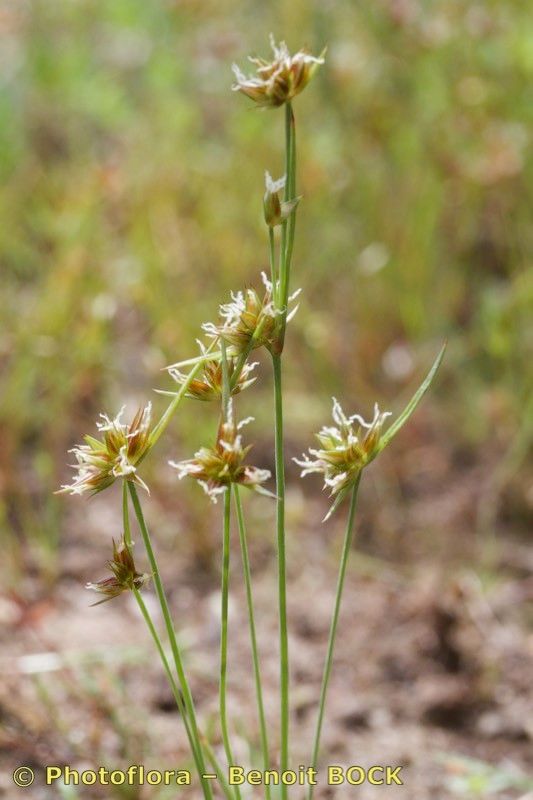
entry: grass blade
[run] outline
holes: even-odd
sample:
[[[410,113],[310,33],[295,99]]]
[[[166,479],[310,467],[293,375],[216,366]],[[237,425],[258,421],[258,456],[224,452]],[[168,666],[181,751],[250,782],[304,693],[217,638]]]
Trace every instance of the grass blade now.
[[[445,342],[438,354],[428,374],[403,411],[389,428],[382,435],[377,450],[376,455],[384,449],[390,442],[408,420],[430,387],[440,366],[447,346],[447,342]]]

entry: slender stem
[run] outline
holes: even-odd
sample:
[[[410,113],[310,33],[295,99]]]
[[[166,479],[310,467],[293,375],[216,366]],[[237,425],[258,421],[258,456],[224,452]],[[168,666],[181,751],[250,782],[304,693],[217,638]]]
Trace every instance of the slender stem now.
[[[175,697],[178,708],[182,716],[193,752],[196,761],[196,744],[190,734],[190,730],[182,697],[171,670],[160,638],[141,594],[140,590],[133,586],[132,590],[147,626],[151,634],[161,659]],[[131,530],[129,515],[128,500],[127,481],[123,481],[123,523],[126,545],[132,547]]]
[[[295,209],[282,226],[280,261],[280,275],[279,306],[282,316],[281,330],[277,347],[272,351],[274,382],[276,491],[277,497],[276,520],[278,563],[278,586],[280,653],[280,710],[281,714],[280,749],[280,771],[288,770],[289,754],[289,656],[287,612],[286,563],[285,536],[285,490],[283,408],[281,354],[283,350],[290,280],[290,265],[293,248]],[[295,127],[291,103],[285,105],[285,147],[286,171],[285,200],[291,200],[295,195],[296,180],[295,176],[296,156]],[[287,786],[281,785],[281,800],[287,799]]]
[[[158,634],[140,591],[133,585],[132,590],[147,626],[151,634],[159,654],[169,681],[179,710],[182,717],[198,772],[201,768],[198,758],[197,746],[193,736],[192,736],[183,699],[170,668],[161,640]],[[123,480],[123,518],[124,536],[126,544],[130,549],[132,547],[131,528],[129,516],[127,482]]]
[[[219,702],[220,722],[225,753],[228,765],[236,765],[229,736],[226,701],[227,697],[227,665],[229,578],[230,554],[230,523],[231,501],[230,489],[228,487],[224,493],[223,530],[222,584],[221,589],[221,626],[220,649],[220,669]],[[235,787],[235,796],[240,798],[240,791]]]
[[[182,696],[171,669],[160,638],[141,593],[135,586],[132,590],[139,607],[139,608],[149,630],[158,652],[173,693],[178,708],[183,720],[189,739],[197,767],[199,769],[199,764],[197,760],[197,753],[196,744],[192,738],[187,716],[186,710]]]
[[[295,121],[294,114],[292,110],[291,104],[287,104],[286,109],[287,175],[285,191],[285,200],[288,201],[296,197],[296,154]],[[287,228],[285,244],[285,249],[282,255],[284,266],[283,291],[281,300],[285,309],[287,308],[289,294],[290,280],[290,275],[295,234],[296,214],[296,209],[294,209],[287,220]]]
[[[245,524],[241,499],[238,484],[233,484],[234,497],[237,516],[246,592],[249,621],[250,636],[253,662],[260,731],[261,745],[263,757],[263,769],[268,771],[270,761],[266,719],[264,706],[261,675],[255,621],[251,573],[248,550]],[[269,800],[271,794],[269,785],[265,785],[265,797]]]
[[[191,732],[199,763],[199,775],[206,800],[212,800],[213,795],[210,784],[203,776],[205,772],[205,767],[192,695],[185,673],[165,592],[160,576],[157,562],[138,496],[136,488],[132,481],[128,481],[128,487],[148,558],[152,572],[152,577],[162,612],[184,701]]]
[[[230,399],[231,391],[227,355],[227,347],[225,341],[221,339],[221,351],[222,357],[221,361],[222,371],[222,409],[224,417],[227,420]]]
[[[288,201],[292,199],[292,182],[291,167],[292,163],[291,158],[292,152],[292,133],[293,131],[291,123],[293,117],[292,104],[288,101],[285,105],[285,162],[286,174],[284,200]]]
[[[224,770],[213,749],[205,737],[202,737],[202,743],[204,751],[208,760],[214,769],[225,796],[229,800],[233,800],[234,795],[225,777]]]
[[[279,623],[280,645],[280,694],[281,706],[280,767],[281,771],[288,770],[289,748],[289,655],[287,617],[286,577],[285,528],[285,485],[283,439],[283,418],[281,356],[273,354],[274,385],[275,401],[275,452],[277,505],[276,510],[276,519],[278,562]],[[287,786],[282,786],[281,797],[287,798]]]
[[[124,541],[127,547],[131,550],[133,542],[132,543],[131,529],[129,517],[128,502],[128,494],[127,481],[123,479],[122,486],[122,509],[123,521]]]
[[[290,282],[290,274],[295,232],[296,209],[294,209],[287,220],[283,222],[282,229],[280,264],[280,296],[279,300],[281,308],[286,316]],[[285,107],[286,168],[285,201],[293,200],[296,195],[296,153],[295,120],[291,105],[287,103]]]
[[[171,669],[162,643],[141,593],[138,589],[134,587],[133,591],[143,617],[151,634],[157,649],[175,699],[176,703],[185,725],[193,753],[194,758],[198,770],[197,754],[191,734],[184,702],[178,685],[175,679]],[[200,733],[201,745],[208,760],[212,765],[216,772],[224,794],[228,800],[232,800],[233,795],[224,776],[223,770],[214,753],[206,737]]]
[[[318,760],[321,734],[328,688],[332,665],[334,648],[344,585],[346,569],[353,539],[355,514],[356,510],[358,490],[360,481],[360,474],[353,488],[338,576],[335,601],[323,674],[316,729],[314,740],[311,767],[316,770]],[[314,788],[311,784],[308,791],[308,800],[312,799]]]
[[[235,761],[231,745],[227,717],[227,670],[228,636],[229,579],[230,567],[230,550],[231,494],[229,485],[224,494],[223,523],[222,583],[221,588],[221,625],[220,650],[219,712],[223,743],[228,765],[234,765]],[[225,341],[221,339],[222,393],[222,420],[227,422],[229,418],[229,413],[231,390],[227,357],[227,347]],[[240,798],[240,790],[235,786],[235,797]]]
[[[284,200],[287,201],[291,199],[290,193],[291,189],[291,177],[290,173],[291,167],[291,132],[290,118],[292,114],[291,104],[286,102],[285,107],[285,185]],[[285,295],[286,275],[286,268],[287,236],[288,232],[289,220],[287,219],[282,222],[280,253],[280,295],[279,300],[281,309],[284,309],[283,300]]]
[[[183,699],[169,665],[161,640],[150,615],[140,591],[134,585],[132,589],[142,615],[152,636],[173,692],[174,697],[179,711],[183,720],[189,742],[197,770],[200,771],[201,765],[198,756],[197,746],[190,728]],[[131,528],[129,517],[128,496],[126,481],[123,481],[123,524],[125,541],[128,547],[132,547]]]
[[[279,304],[278,295],[279,290],[275,248],[275,235],[273,226],[269,226],[269,257],[271,277],[272,287],[272,298],[275,305]]]

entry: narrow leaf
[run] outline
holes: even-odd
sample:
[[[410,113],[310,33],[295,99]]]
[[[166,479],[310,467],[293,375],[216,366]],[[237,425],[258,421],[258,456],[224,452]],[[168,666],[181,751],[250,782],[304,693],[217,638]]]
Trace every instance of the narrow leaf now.
[[[328,512],[322,521],[325,522],[331,518],[331,517],[342,503],[352,486],[347,486],[340,490],[336,496],[334,501],[331,506]]]
[[[403,411],[394,422],[382,435],[377,450],[376,454],[382,451],[390,442],[408,420],[415,410],[432,383],[442,361],[447,344],[445,341],[429,372],[424,380]]]

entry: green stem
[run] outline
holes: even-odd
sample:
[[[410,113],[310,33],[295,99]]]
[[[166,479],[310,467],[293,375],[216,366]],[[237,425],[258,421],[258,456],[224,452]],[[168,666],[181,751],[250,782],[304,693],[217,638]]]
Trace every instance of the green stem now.
[[[231,501],[230,489],[228,487],[224,493],[223,530],[222,584],[221,589],[221,627],[220,650],[220,673],[219,700],[220,722],[225,753],[228,765],[236,765],[230,741],[227,718],[226,700],[227,696],[227,659],[228,637],[228,612],[229,590],[230,542],[230,523]],[[240,790],[235,786],[235,797],[240,798]]]
[[[221,339],[221,352],[222,356],[221,360],[222,372],[222,407],[224,419],[227,421],[229,405],[231,393],[227,355],[227,347],[225,341]],[[236,373],[238,370],[238,365],[237,367]]]
[[[279,627],[280,641],[280,694],[281,706],[280,767],[281,771],[288,770],[289,748],[289,655],[287,618],[285,531],[285,485],[283,439],[283,414],[282,391],[281,356],[273,354],[274,385],[275,403],[275,444],[276,490],[277,499],[276,510],[276,519],[278,562]],[[287,787],[282,785],[281,798],[287,798]]]
[[[165,592],[160,576],[157,562],[138,496],[136,488],[132,481],[128,481],[128,487],[152,572],[152,577],[162,612],[184,701],[194,746],[193,751],[196,750],[199,766],[198,772],[206,800],[212,800],[213,795],[210,785],[203,776],[205,772],[205,767],[192,695],[185,673]]]
[[[178,708],[183,720],[187,733],[197,768],[199,769],[199,763],[197,759],[197,753],[196,744],[192,737],[184,703],[180,690],[173,675],[160,638],[140,591],[134,586],[132,590],[139,607],[139,608],[155,644],[169,682]]]
[[[360,481],[360,474],[353,488],[339,570],[334,608],[330,629],[328,645],[322,681],[316,730],[314,740],[311,767],[316,770],[318,760],[322,727],[325,709],[326,699],[333,660],[333,655],[341,604],[347,565],[353,539],[355,514],[356,510],[358,490]],[[308,791],[308,800],[312,800],[314,788],[311,784]]]
[[[278,293],[279,291],[277,269],[276,264],[275,241],[274,227],[269,226],[269,257],[271,277],[272,287],[272,300],[276,307],[279,303]]]
[[[123,523],[124,541],[127,547],[131,550],[133,542],[132,541],[131,530],[128,507],[128,494],[127,481],[123,479],[122,486],[122,507]]]
[[[197,760],[197,754],[191,734],[184,702],[178,685],[171,670],[164,648],[140,591],[134,587],[133,591],[143,617],[151,634],[157,649],[175,699],[178,708],[184,722],[196,765],[199,770],[199,763]],[[200,733],[201,745],[208,760],[212,765],[216,772],[224,794],[228,800],[232,800],[233,796],[224,776],[223,770],[205,736]]]
[[[179,710],[182,716],[192,750],[196,761],[196,745],[190,734],[190,729],[186,715],[186,711],[183,700],[172,673],[161,641],[140,591],[133,585],[132,590],[147,626],[151,634],[161,659],[175,698]],[[127,481],[123,481],[123,518],[124,536],[127,546],[131,548],[132,544],[130,519],[129,518],[128,495]]]
[[[295,127],[295,120],[291,104],[286,104],[286,142],[287,174],[285,190],[285,200],[288,201],[296,197],[296,150]],[[282,299],[283,307],[286,311],[288,302],[290,282],[290,275],[295,234],[296,216],[296,209],[294,209],[287,220],[287,226],[285,244],[285,248],[282,254],[284,268]]]
[[[143,617],[151,634],[173,692],[174,697],[179,711],[183,720],[189,742],[197,770],[200,771],[201,765],[198,756],[197,747],[191,732],[182,696],[170,668],[161,640],[139,589],[133,586],[132,590]],[[129,515],[127,482],[123,480],[123,522],[125,541],[128,547],[132,547],[131,530]]]
[[[277,496],[276,519],[278,563],[278,586],[280,653],[280,721],[281,725],[280,738],[280,771],[288,770],[289,752],[289,659],[287,609],[285,530],[285,491],[283,409],[281,357],[283,351],[290,281],[290,270],[294,237],[295,209],[282,226],[280,261],[280,273],[279,308],[281,312],[281,329],[277,345],[272,352],[274,380],[276,492]],[[286,170],[285,201],[292,199],[295,195],[296,179],[295,175],[296,159],[295,125],[291,104],[287,103],[285,107],[285,147]],[[281,785],[281,800],[286,800],[288,791],[286,785]]]
[[[229,735],[229,730],[227,718],[227,665],[228,643],[228,617],[229,595],[231,498],[229,485],[224,494],[223,523],[222,583],[221,590],[221,618],[220,661],[219,704],[221,730],[224,748],[228,765],[234,765],[235,763]],[[229,417],[229,408],[231,393],[226,342],[221,338],[222,396],[222,420],[227,422]],[[235,786],[235,797],[240,798],[240,790]],[[237,364],[237,372],[239,368]]]
[[[282,228],[280,262],[280,288],[279,307],[286,316],[289,293],[291,265],[295,233],[296,209],[294,209],[287,220],[283,222]],[[287,103],[285,107],[286,171],[286,179],[284,199],[288,201],[296,197],[296,153],[295,120],[291,105]]]
[[[261,745],[263,757],[263,769],[268,771],[270,761],[266,719],[264,706],[261,675],[255,621],[254,606],[253,602],[251,573],[248,550],[245,524],[241,499],[238,485],[233,483],[234,497],[237,517],[245,583],[248,611],[250,635],[254,672],[260,731]],[[269,785],[265,785],[265,797],[269,800],[271,794]]]
[[[204,751],[208,760],[214,769],[225,796],[229,800],[233,800],[234,795],[226,779],[224,769],[217,758],[213,749],[205,737],[202,737],[202,743]]]
[[[290,188],[291,178],[290,174],[291,164],[291,131],[290,118],[292,114],[291,104],[286,102],[285,107],[285,183],[284,200],[287,201],[291,199],[290,194]],[[289,220],[283,220],[281,232],[280,259],[280,298],[279,296],[280,307],[283,311],[283,299],[285,295],[286,275],[286,271],[285,267],[287,246],[287,239]]]

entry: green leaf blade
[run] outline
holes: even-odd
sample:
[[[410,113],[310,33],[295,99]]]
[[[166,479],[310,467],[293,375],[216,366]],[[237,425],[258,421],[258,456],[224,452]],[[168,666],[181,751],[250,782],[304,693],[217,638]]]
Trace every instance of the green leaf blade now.
[[[389,428],[385,431],[381,437],[376,454],[382,451],[396,435],[409,419],[430,387],[442,362],[447,345],[446,341],[441,348],[431,368],[426,377],[403,411]]]

